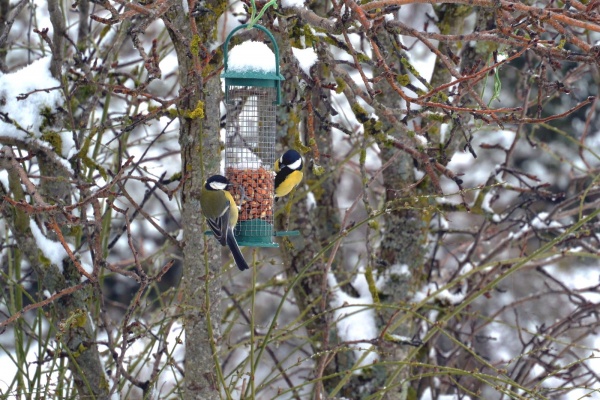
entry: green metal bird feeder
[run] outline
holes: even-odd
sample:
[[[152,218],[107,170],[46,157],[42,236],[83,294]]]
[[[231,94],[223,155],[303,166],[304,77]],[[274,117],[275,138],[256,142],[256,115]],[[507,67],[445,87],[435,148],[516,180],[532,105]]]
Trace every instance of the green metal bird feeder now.
[[[233,29],[224,42],[224,72],[221,76],[225,79],[225,103],[227,109],[225,159],[225,175],[233,185],[231,192],[240,208],[238,223],[234,231],[238,244],[242,246],[265,247],[279,247],[273,240],[273,236],[297,235],[298,231],[286,232],[276,232],[273,227],[274,201],[274,173],[273,168],[276,158],[275,149],[276,127],[276,107],[280,102],[280,84],[284,79],[279,70],[279,49],[270,31],[259,25],[252,26],[261,30],[270,38],[274,53],[274,65],[264,56],[273,54],[266,44],[248,41],[236,46],[232,50],[232,60],[230,60],[228,48],[230,40],[237,31],[249,25],[245,24]],[[242,50],[247,45],[255,46]]]

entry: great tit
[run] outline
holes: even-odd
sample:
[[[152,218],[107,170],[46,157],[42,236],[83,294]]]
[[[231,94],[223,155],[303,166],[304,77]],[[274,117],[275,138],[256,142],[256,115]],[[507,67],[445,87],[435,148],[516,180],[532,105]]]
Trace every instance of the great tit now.
[[[234,236],[233,229],[238,221],[238,209],[233,197],[227,189],[232,186],[225,176],[219,175],[214,175],[207,179],[207,180],[202,188],[200,196],[200,202],[202,210],[208,224],[215,236],[222,246],[228,246],[239,269],[243,271],[249,268],[241,252]]]
[[[286,196],[288,194],[300,183],[303,177],[302,167],[303,169],[303,161],[301,156],[296,150],[288,150],[275,162],[274,167],[275,172],[277,173],[275,179],[275,202],[280,197]]]

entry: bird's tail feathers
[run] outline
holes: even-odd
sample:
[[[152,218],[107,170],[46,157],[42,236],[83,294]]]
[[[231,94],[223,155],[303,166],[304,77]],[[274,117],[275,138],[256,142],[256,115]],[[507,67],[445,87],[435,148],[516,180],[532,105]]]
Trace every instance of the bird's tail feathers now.
[[[249,267],[243,256],[239,247],[236,241],[232,230],[230,229],[227,233],[227,244],[233,256],[235,262],[239,269],[242,271],[249,269]]]

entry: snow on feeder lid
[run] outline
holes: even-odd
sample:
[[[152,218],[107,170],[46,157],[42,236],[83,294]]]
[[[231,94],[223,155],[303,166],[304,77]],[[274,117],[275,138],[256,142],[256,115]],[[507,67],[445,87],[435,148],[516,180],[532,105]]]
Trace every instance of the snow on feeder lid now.
[[[273,236],[297,235],[299,232],[275,232],[273,228],[274,194],[274,175],[276,124],[276,106],[280,101],[280,83],[284,79],[279,72],[279,50],[272,34],[265,28],[259,25],[252,26],[267,34],[271,41],[274,52],[264,43],[252,41],[243,42],[229,51],[229,42],[234,33],[248,25],[244,24],[234,29],[228,36],[224,44],[224,72],[221,76],[225,79],[225,102],[227,110],[226,123],[225,174],[233,185],[231,192],[240,208],[238,222],[234,231],[238,244],[242,246],[267,247],[279,247],[273,240]]]
[[[231,74],[235,73],[242,76],[250,72],[262,74],[269,74],[276,73],[276,67],[275,56],[273,52],[265,43],[257,41],[247,41],[234,47],[228,54],[228,62],[227,71]]]

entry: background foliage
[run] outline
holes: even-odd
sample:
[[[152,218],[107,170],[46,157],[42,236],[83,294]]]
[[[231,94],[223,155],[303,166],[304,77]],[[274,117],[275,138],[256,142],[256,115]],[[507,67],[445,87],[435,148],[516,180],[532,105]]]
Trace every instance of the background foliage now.
[[[1,396],[24,398],[175,398],[556,399],[600,398],[598,306],[600,120],[598,116],[600,3],[592,1],[409,0],[272,2],[79,0],[75,2],[0,0],[0,178],[2,185],[0,326]],[[305,182],[278,210],[277,227],[301,230],[299,238],[279,239],[280,249],[245,249],[254,269],[241,274],[211,238],[206,236],[197,196],[203,180],[220,169],[220,133],[224,121],[221,90],[222,44],[228,31],[253,16],[273,32],[281,51],[284,101],[278,112],[278,149],[297,148],[306,157]],[[241,33],[233,40],[268,40],[253,29]]]

